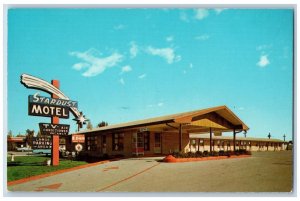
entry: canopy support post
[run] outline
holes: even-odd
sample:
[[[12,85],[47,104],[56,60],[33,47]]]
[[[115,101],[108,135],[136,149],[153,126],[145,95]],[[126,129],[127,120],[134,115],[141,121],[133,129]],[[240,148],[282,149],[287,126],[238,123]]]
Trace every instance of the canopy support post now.
[[[234,127],[233,132],[233,143],[234,153],[236,150],[236,132]]]
[[[179,152],[183,151],[182,150],[182,124],[180,124],[179,127]]]
[[[210,126],[210,154],[212,151],[212,128]]]

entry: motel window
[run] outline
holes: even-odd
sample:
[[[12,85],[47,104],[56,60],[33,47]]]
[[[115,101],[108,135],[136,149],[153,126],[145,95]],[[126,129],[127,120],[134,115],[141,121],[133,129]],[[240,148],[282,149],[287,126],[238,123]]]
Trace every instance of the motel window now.
[[[90,136],[88,137],[87,138],[87,150],[90,151],[96,151],[97,149],[97,136]]]
[[[111,136],[113,137],[112,144],[112,146],[114,151],[122,151],[124,148],[124,133],[115,133]]]
[[[145,151],[149,151],[150,149],[150,132],[148,131],[146,132],[144,132],[144,149]]]
[[[190,145],[194,146],[195,148],[196,144],[196,140],[194,139],[190,139]]]

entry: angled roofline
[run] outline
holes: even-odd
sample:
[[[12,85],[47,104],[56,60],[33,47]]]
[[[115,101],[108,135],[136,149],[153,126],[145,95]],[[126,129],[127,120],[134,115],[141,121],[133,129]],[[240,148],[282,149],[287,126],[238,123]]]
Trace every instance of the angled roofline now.
[[[132,128],[148,126],[160,124],[171,123],[189,123],[191,122],[193,117],[202,115],[207,114],[212,112],[216,112],[224,109],[241,124],[238,125],[242,125],[243,129],[240,130],[247,130],[250,128],[240,120],[227,106],[223,105],[221,106],[213,107],[205,109],[200,109],[187,112],[178,113],[174,114],[151,118],[134,121],[123,123],[115,124],[107,126],[95,128],[91,130],[85,130],[77,132],[76,133],[76,134],[85,133],[89,133],[103,131],[107,131],[119,129],[128,129]]]

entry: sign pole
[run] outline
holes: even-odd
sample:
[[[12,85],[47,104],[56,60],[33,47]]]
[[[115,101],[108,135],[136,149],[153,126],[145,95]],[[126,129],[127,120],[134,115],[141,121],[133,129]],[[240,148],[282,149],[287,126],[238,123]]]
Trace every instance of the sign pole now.
[[[52,135],[52,161],[51,159],[52,166],[58,166],[59,164],[59,135]],[[54,116],[52,117],[51,118],[51,124],[59,124],[59,117]],[[60,85],[58,80],[52,80],[51,83],[54,86],[59,89]],[[53,94],[50,96],[53,98],[60,98],[57,95]]]

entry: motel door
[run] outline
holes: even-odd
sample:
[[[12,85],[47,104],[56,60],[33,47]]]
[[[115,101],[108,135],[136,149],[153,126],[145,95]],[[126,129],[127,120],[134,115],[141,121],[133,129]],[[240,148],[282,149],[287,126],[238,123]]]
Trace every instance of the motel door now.
[[[161,133],[155,133],[155,138],[154,149],[154,153],[158,153],[156,154],[162,153],[161,144]]]
[[[106,135],[102,135],[101,139],[101,143],[102,147],[101,145],[102,151],[101,149],[102,153],[102,154],[106,154],[107,152],[106,145],[107,147],[106,140]]]
[[[137,133],[133,133],[132,138],[132,153],[137,156],[140,155],[144,155],[144,134],[143,132],[139,132]]]

